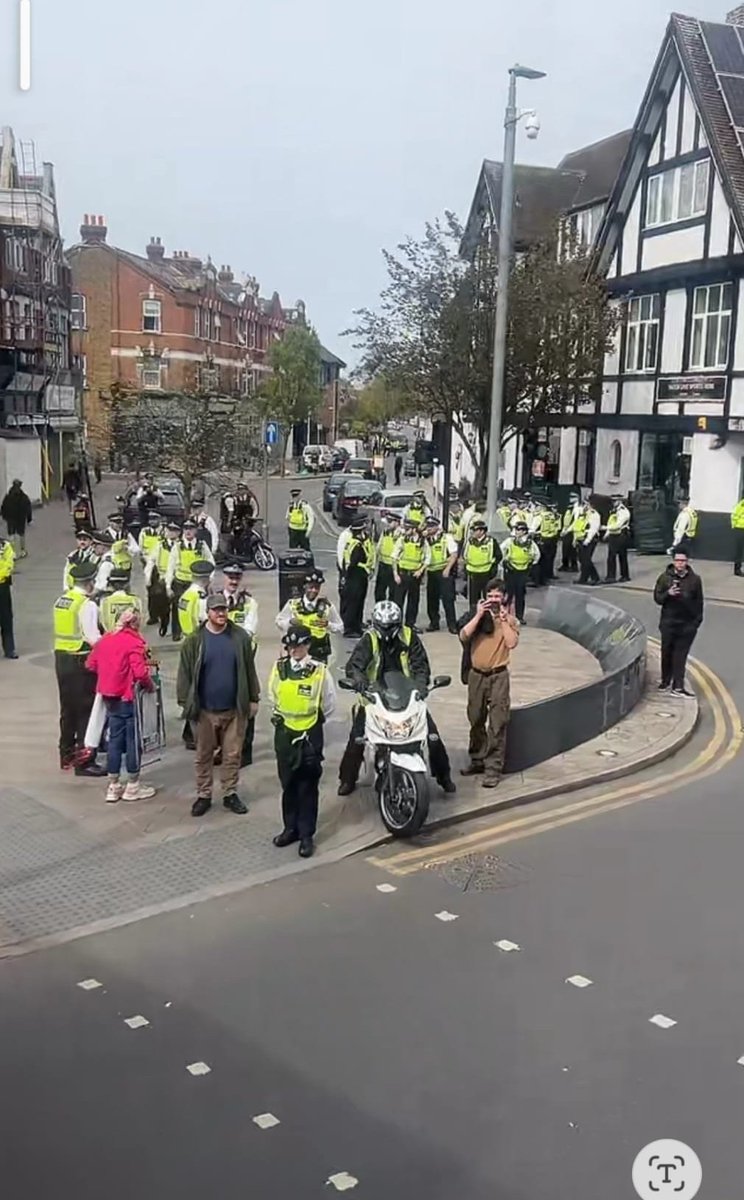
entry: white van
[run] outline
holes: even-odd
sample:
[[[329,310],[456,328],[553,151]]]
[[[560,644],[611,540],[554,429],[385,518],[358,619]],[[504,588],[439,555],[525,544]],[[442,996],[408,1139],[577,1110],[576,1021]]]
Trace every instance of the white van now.
[[[362,441],[358,439],[340,439],[335,442],[334,446],[348,451],[349,457],[354,458],[358,458],[365,457],[364,445]]]
[[[332,459],[331,450],[327,445],[321,444],[309,444],[304,447],[302,458],[303,467],[308,470],[330,470]]]

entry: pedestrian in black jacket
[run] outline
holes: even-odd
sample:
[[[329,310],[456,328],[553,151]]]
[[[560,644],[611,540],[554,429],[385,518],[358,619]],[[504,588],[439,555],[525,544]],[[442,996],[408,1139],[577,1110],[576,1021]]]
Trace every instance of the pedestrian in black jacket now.
[[[33,515],[31,501],[24,491],[21,480],[15,479],[5,496],[0,507],[0,515],[6,523],[9,538],[12,543],[17,558],[26,558],[25,537],[26,528],[32,521]]]
[[[654,588],[654,600],[661,608],[660,622],[661,644],[661,675],[660,691],[672,688],[672,693],[689,696],[694,694],[685,688],[685,671],[688,654],[703,619],[704,603],[702,580],[690,567],[687,554],[678,549],[674,554],[673,561],[659,577]]]

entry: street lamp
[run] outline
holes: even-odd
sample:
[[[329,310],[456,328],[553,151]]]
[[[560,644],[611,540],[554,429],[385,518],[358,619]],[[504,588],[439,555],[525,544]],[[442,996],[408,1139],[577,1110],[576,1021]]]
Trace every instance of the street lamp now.
[[[492,532],[497,502],[505,365],[508,302],[508,287],[512,248],[512,227],[516,125],[524,117],[527,136],[533,139],[538,136],[540,125],[534,110],[519,111],[516,106],[516,79],[520,78],[533,80],[545,77],[544,72],[515,64],[509,71],[509,91],[504,123],[505,132],[502,171],[497,283],[489,441],[488,445],[487,512],[489,528]]]

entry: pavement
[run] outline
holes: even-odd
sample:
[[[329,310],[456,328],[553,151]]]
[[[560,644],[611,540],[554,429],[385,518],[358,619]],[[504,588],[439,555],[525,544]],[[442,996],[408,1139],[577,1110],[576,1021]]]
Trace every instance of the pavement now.
[[[744,605],[744,577],[734,576],[732,563],[695,559],[693,553],[692,560],[692,567],[701,577],[706,600],[713,600],[738,605]],[[639,591],[652,593],[657,579],[669,564],[670,558],[664,555],[641,555],[632,552],[629,558],[629,565],[631,580],[629,584],[617,585],[618,592],[628,592]],[[599,560],[602,550],[595,557]],[[601,573],[601,560],[598,564]]]

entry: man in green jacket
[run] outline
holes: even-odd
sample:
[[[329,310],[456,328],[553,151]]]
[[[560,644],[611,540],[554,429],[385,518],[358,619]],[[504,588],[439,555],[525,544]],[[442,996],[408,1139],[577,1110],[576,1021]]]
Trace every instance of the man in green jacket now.
[[[177,701],[195,734],[196,744],[195,761],[197,796],[191,810],[193,816],[202,817],[211,808],[215,751],[222,750],[221,777],[224,807],[235,814],[245,814],[248,810],[237,794],[242,749],[247,723],[255,717],[260,696],[260,688],[255,666],[253,641],[246,632],[228,618],[225,595],[221,592],[208,597],[206,622],[185,640],[181,649],[177,682]]]

